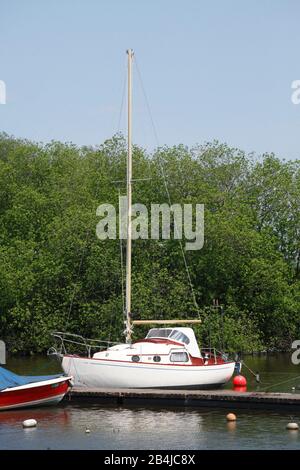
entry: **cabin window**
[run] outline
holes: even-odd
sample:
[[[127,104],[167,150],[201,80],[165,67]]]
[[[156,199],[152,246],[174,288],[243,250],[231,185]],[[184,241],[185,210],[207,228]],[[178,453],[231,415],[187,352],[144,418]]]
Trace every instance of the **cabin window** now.
[[[132,357],[132,361],[135,362],[139,362],[140,360],[140,356],[136,355],[133,355]]]
[[[188,354],[185,352],[173,352],[170,357],[170,361],[173,362],[188,362],[189,358],[188,359]]]
[[[190,341],[188,337],[182,332],[177,330],[173,330],[169,337],[169,338],[174,340],[177,341],[187,344],[189,344]]]
[[[161,357],[157,355],[153,357],[153,361],[156,362],[160,362],[161,361]]]
[[[147,338],[165,338],[169,337],[169,336],[172,331],[171,329],[158,328],[154,328],[149,331],[147,335]]]

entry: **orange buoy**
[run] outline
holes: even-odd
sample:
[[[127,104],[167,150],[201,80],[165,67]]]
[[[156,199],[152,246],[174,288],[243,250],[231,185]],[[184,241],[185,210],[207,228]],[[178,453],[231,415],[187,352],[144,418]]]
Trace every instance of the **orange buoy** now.
[[[227,421],[236,421],[236,419],[237,419],[235,414],[233,413],[228,413],[226,417]]]
[[[238,376],[235,376],[233,380],[233,384],[234,386],[243,387],[247,385],[247,381],[245,377],[241,375],[236,375]]]

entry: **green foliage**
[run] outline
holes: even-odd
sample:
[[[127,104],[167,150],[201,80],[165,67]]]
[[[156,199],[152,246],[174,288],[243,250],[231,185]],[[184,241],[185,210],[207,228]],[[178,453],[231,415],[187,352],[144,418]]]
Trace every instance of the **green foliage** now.
[[[263,351],[263,344],[260,337],[259,330],[255,322],[251,317],[248,312],[244,312],[233,306],[228,306],[226,313],[222,316],[219,310],[214,310],[210,308],[204,309],[202,313],[202,323],[200,329],[198,326],[198,336],[202,345],[216,348],[220,350],[225,350],[232,353],[241,351],[246,352]]]
[[[62,329],[94,338],[116,340],[122,339],[123,313],[119,240],[101,241],[96,237],[97,207],[102,203],[118,204],[118,188],[124,195],[126,172],[126,143],[122,136],[115,136],[97,148],[83,147],[54,142],[44,146],[0,134],[0,337],[6,340],[11,351],[27,353],[45,351],[51,344],[50,331]],[[152,156],[142,149],[134,147],[134,175],[141,180],[134,183],[133,199],[150,207],[150,203],[168,203],[162,172],[166,175],[172,203],[205,203],[205,242],[202,250],[185,252],[203,323],[196,331],[202,345],[222,346],[231,351],[251,351],[272,348],[289,348],[292,340],[300,335],[300,244],[299,240],[300,162],[285,162],[272,155],[264,155],[259,161],[241,151],[215,141],[192,149],[183,146],[158,148]],[[195,318],[198,313],[193,302],[179,243],[173,239],[165,241],[138,240],[133,243],[133,313],[135,318]],[[225,316],[208,308],[216,297],[225,309]],[[135,335],[144,333],[142,327]]]

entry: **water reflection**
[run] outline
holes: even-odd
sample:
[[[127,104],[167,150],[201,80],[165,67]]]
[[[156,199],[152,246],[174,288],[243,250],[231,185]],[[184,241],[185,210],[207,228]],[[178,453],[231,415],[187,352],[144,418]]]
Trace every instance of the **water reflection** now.
[[[29,419],[33,416],[38,422],[49,423],[55,423],[61,426],[66,426],[68,423],[70,415],[65,407],[44,407],[39,408],[34,408],[0,411],[0,426],[6,425],[13,426],[17,426],[22,425],[24,420]]]
[[[231,422],[227,422],[227,428],[228,432],[234,433],[236,429],[237,424],[236,421],[229,421]]]
[[[237,415],[237,422],[226,422],[227,409],[203,408],[176,408],[172,409],[108,406],[88,406],[76,405],[71,403],[54,408],[25,410],[0,413],[0,449],[7,449],[123,449],[236,449],[281,448],[300,449],[299,433],[288,432],[285,428],[291,417],[285,413],[238,410],[233,410]],[[36,429],[22,429],[22,421],[29,418],[35,418],[38,423]],[[300,422],[300,413],[293,416],[293,420]],[[85,432],[88,427],[90,434]]]

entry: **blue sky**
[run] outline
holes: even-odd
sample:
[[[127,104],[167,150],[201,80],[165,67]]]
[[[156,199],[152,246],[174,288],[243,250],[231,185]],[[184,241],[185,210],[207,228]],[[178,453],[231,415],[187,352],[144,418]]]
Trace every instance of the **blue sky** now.
[[[130,47],[134,49],[158,133],[160,144],[174,145],[182,143],[190,146],[215,139],[257,154],[274,151],[279,157],[289,159],[300,158],[300,106],[291,102],[291,82],[300,78],[300,2],[296,0],[113,0],[0,0],[0,79],[5,81],[7,89],[7,103],[0,106],[0,130],[16,136],[44,142],[52,140],[71,141],[77,144],[99,144],[119,130],[125,130],[125,111],[121,115],[121,127],[118,126],[126,68],[126,49]],[[156,143],[136,70],[134,70],[134,142],[151,149]]]

